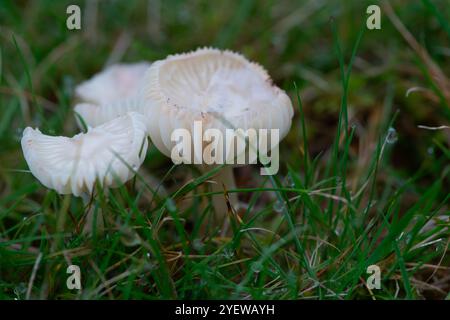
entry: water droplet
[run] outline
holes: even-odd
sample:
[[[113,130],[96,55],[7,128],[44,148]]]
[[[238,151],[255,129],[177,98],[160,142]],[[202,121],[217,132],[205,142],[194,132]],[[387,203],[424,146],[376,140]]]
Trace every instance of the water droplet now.
[[[150,262],[149,262],[145,264],[143,270],[145,272],[151,272],[157,269],[157,264]],[[144,275],[145,277],[145,274]]]
[[[29,217],[24,217],[22,221],[23,221],[23,225],[30,225],[30,221],[31,223],[30,219],[27,218]]]
[[[276,212],[281,213],[283,211],[284,207],[284,202],[282,201],[276,201],[274,205],[273,204],[273,208]]]
[[[197,238],[198,239],[194,239],[193,244],[193,248],[198,251],[202,249],[203,249],[204,245],[204,244],[201,240]]]
[[[138,235],[130,229],[124,228],[121,233],[121,238],[120,236],[121,241],[125,246],[132,247],[141,244],[141,241]]]
[[[257,273],[261,272],[262,266],[260,262],[255,262],[251,265],[251,269],[254,273],[259,274]]]
[[[184,24],[188,24],[192,19],[192,16],[190,12],[187,8],[183,7],[181,7],[178,11],[178,21]]]
[[[295,183],[291,175],[292,174],[288,174],[288,176],[286,178],[286,182],[287,186],[291,187],[295,187]]]
[[[70,96],[72,95],[74,84],[74,79],[70,76],[64,76],[63,79],[63,89],[65,93],[66,94]]]
[[[444,242],[443,243],[442,239],[438,239],[438,240],[435,245],[435,251],[438,252],[442,252],[444,251],[446,246]]]
[[[287,281],[290,283],[292,283],[296,281],[297,280],[297,276],[291,269],[287,274]]]
[[[234,256],[234,250],[227,248],[226,247],[223,251],[223,257],[228,260],[231,260]]]
[[[13,137],[14,135],[14,140],[17,141],[21,141],[22,136],[23,134],[23,130],[25,129],[21,128],[17,128],[15,131]]]
[[[37,127],[38,128],[42,126],[41,116],[38,114],[36,114],[33,118],[32,120],[33,124],[33,126],[31,127],[35,128]]]
[[[391,144],[393,144],[397,142],[398,138],[397,131],[393,128],[391,126],[388,130],[386,137],[386,143]]]
[[[427,150],[428,155],[432,156],[434,153],[434,147],[429,147]]]
[[[146,256],[149,260],[151,258],[151,254],[152,253],[148,252],[147,251]]]
[[[27,289],[27,287],[25,283],[21,282],[14,288],[14,293],[17,297],[17,299],[21,299],[22,295],[24,295],[26,293]]]
[[[270,268],[270,272],[274,274],[275,275],[279,275],[279,270],[275,268]]]
[[[174,202],[171,198],[167,198],[166,203],[166,207],[169,212],[176,212],[177,210],[176,204]]]

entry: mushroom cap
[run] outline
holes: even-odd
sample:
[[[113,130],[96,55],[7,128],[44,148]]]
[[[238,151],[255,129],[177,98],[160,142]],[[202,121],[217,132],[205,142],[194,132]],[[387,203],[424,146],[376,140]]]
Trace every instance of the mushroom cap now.
[[[137,62],[139,63],[123,64],[118,64],[110,66],[95,75],[90,79],[82,83],[75,88],[76,95],[81,101],[98,105],[107,104],[132,97],[138,94],[140,84],[147,70],[152,65],[148,62]]]
[[[147,108],[145,102],[140,95],[136,95],[127,99],[120,100],[99,105],[90,103],[80,103],[75,106],[74,110],[83,120],[87,126],[95,127],[101,125],[118,117],[126,114],[130,112],[137,112],[146,116],[149,112],[149,108]],[[76,121],[79,121],[78,117]],[[78,123],[81,128],[82,126]]]
[[[127,115],[120,117],[95,128],[89,128],[88,132],[75,135],[71,138],[60,136],[50,136],[42,134],[39,130],[28,127],[24,130],[21,142],[25,159],[33,175],[46,187],[55,190],[61,194],[72,194],[79,196],[84,193],[89,193],[93,191],[96,180],[105,188],[118,186],[131,179],[144,160],[148,146],[147,131],[144,117],[137,113],[128,113]]]
[[[141,113],[144,111],[143,102],[141,94],[141,86],[145,73],[151,64],[148,62],[141,62],[132,64],[117,64],[109,67],[78,86],[75,89],[76,95],[81,102],[75,106],[74,110],[83,120],[89,126],[94,127],[102,124],[133,111]],[[82,127],[79,122],[79,126]]]
[[[144,96],[152,107],[152,115],[149,119],[149,132],[153,142],[160,151],[169,156],[176,143],[171,140],[171,134],[175,129],[184,128],[192,132],[194,121],[202,121],[203,132],[209,128],[216,128],[224,132],[225,128],[256,129],[279,129],[280,140],[286,135],[290,128],[293,115],[293,110],[291,100],[285,92],[273,84],[270,77],[264,68],[257,64],[249,61],[240,54],[229,51],[222,51],[217,49],[203,48],[193,52],[169,56],[164,60],[154,62],[148,70],[145,79]]]

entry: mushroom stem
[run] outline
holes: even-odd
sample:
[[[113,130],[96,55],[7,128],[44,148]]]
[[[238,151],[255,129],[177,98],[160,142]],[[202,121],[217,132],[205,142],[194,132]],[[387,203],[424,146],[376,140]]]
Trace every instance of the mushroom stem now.
[[[91,195],[84,192],[81,196],[83,201],[83,204],[87,211],[86,213],[85,222],[82,232],[82,234],[89,236],[93,236],[94,232],[94,222],[95,214],[97,217],[96,222],[95,226],[96,226],[96,234],[102,234],[104,230],[104,224],[103,219],[102,212],[100,208],[97,209],[97,212],[95,212],[95,206],[92,205],[91,201]]]
[[[227,204],[227,200],[225,196],[225,190],[234,190],[236,187],[235,180],[233,172],[233,168],[230,166],[224,166],[213,178],[214,182],[216,182],[211,184],[212,192],[220,192],[220,194],[216,194],[212,196],[212,200],[216,218],[218,223],[223,223],[222,234],[223,236],[227,233],[229,226],[229,219],[227,219],[228,208]],[[228,193],[228,199],[229,203],[234,210],[238,209],[238,198],[237,193]],[[211,166],[202,166],[202,171],[207,172],[211,170]]]

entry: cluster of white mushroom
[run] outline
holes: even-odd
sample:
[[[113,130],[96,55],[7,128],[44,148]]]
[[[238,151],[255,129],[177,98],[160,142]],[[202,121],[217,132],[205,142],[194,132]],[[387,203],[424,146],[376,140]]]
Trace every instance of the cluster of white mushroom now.
[[[171,132],[181,127],[192,131],[193,121],[202,121],[203,127],[225,129],[227,123],[242,129],[255,128],[280,129],[280,140],[286,135],[291,125],[293,110],[290,99],[284,91],[273,85],[269,75],[261,66],[249,61],[239,54],[215,49],[199,49],[190,53],[169,56],[165,59],[151,64],[146,62],[111,66],[76,88],[76,96],[81,102],[74,107],[79,119],[79,125],[87,124],[88,130],[71,138],[44,135],[38,129],[26,128],[21,142],[25,158],[32,173],[43,185],[62,194],[72,193],[77,196],[92,193],[96,182],[106,188],[120,185],[132,178],[143,162],[147,149],[149,135],[156,148],[169,157],[175,144],[171,139]],[[231,189],[235,186],[231,168],[224,168],[217,185],[221,190],[222,184]]]

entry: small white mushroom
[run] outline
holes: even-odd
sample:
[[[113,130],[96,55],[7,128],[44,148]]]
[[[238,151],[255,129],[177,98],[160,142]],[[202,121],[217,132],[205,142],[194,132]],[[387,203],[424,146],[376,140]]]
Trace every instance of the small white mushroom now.
[[[140,83],[151,64],[148,62],[139,62],[137,63],[112,65],[94,76],[90,79],[82,83],[75,88],[76,95],[81,101],[99,105],[106,104],[135,96],[138,92]]]
[[[148,62],[141,62],[132,64],[119,64],[111,66],[76,87],[75,92],[79,102],[74,109],[77,114],[82,117],[85,123],[90,126],[94,127],[109,121],[119,116],[124,115],[129,112],[134,111],[142,113],[142,102],[140,94],[141,83],[147,70],[151,64]]]
[[[148,144],[147,131],[144,117],[137,113],[130,113],[94,128],[89,128],[88,132],[78,134],[71,138],[59,136],[50,136],[42,134],[39,130],[28,127],[24,130],[21,142],[24,156],[32,174],[45,186],[61,194],[72,194],[79,196],[92,193],[97,180],[105,188],[119,186],[133,177],[145,158]]]
[[[144,115],[148,114],[149,109],[145,107],[145,102],[138,96],[134,96],[134,97],[122,100],[111,102],[106,104],[98,105],[86,103],[81,103],[76,105],[74,110],[83,120],[87,126],[96,127],[130,112],[136,112]]]
[[[239,54],[232,52],[205,48],[189,53],[170,56],[163,60],[154,62],[149,69],[145,77],[145,89],[143,93],[152,109],[151,117],[148,117],[150,137],[158,149],[167,156],[171,156],[171,151],[177,143],[171,140],[171,133],[177,129],[184,128],[193,133],[194,122],[201,121],[204,132],[209,128],[220,129],[225,137],[225,128],[256,129],[278,129],[280,140],[286,135],[290,128],[293,115],[293,110],[291,100],[284,91],[274,85],[266,70],[259,65],[249,61]],[[222,183],[229,189],[235,188],[231,166],[226,166],[216,178],[218,183],[214,189],[222,190]],[[216,211],[227,211],[226,206],[222,196],[222,204],[215,204]],[[237,198],[234,194],[229,196],[233,206],[237,204]],[[195,160],[196,155],[192,155],[191,161]],[[194,137],[194,139],[202,139],[202,137]],[[198,141],[193,143],[204,143]]]

